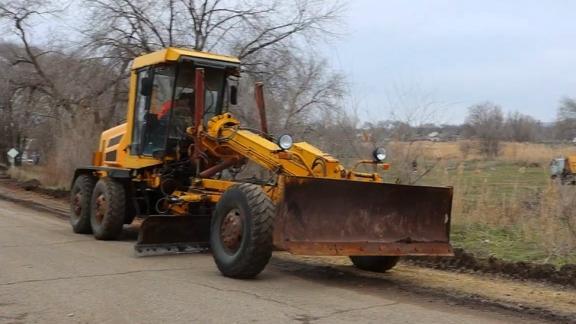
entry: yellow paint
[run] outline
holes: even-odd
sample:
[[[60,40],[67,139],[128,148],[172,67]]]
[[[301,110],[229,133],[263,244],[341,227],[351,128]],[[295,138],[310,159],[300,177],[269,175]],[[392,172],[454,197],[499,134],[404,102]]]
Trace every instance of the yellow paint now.
[[[576,173],[576,155],[570,155],[572,156],[568,156],[567,163],[566,168],[567,166],[568,171],[573,174]]]
[[[140,56],[133,60],[132,70],[161,63],[174,62],[178,61],[183,56],[226,62],[238,64],[240,63],[239,59],[236,57],[217,54],[189,49],[175,48],[171,47],[162,50]]]

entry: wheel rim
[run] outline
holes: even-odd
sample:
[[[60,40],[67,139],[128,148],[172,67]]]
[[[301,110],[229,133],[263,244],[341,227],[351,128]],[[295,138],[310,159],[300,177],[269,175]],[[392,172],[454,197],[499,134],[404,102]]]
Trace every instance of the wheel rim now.
[[[72,203],[75,216],[80,216],[82,211],[81,200],[82,202],[82,194],[83,193],[79,192],[74,195],[74,197]]]
[[[238,209],[232,209],[227,213],[222,222],[220,228],[220,235],[221,241],[224,247],[228,252],[233,253],[237,252],[240,247],[242,241],[243,233],[243,219],[241,214]]]
[[[102,194],[98,196],[96,200],[95,217],[98,224],[101,224],[103,220],[107,210],[107,203],[104,194]]]

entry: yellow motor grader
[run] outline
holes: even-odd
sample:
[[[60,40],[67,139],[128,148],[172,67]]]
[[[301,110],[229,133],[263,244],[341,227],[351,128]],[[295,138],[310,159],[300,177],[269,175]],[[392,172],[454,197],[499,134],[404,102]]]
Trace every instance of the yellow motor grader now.
[[[177,253],[211,250],[216,264],[223,275],[236,278],[250,278],[260,273],[269,261],[273,250],[281,250],[300,255],[348,256],[358,268],[374,271],[385,271],[393,267],[402,255],[452,255],[449,237],[452,188],[430,187],[383,183],[378,173],[359,172],[357,166],[363,163],[385,168],[386,151],[380,148],[375,150],[371,159],[361,161],[351,169],[345,168],[337,159],[306,142],[294,142],[289,134],[275,135],[268,133],[262,84],[255,86],[256,107],[260,116],[260,130],[244,128],[231,112],[237,100],[240,63],[238,58],[185,49],[167,48],[135,58],[131,68],[127,122],[103,132],[91,166],[78,168],[75,172],[71,190],[71,225],[75,233],[91,233],[99,240],[119,239],[125,224],[139,225],[139,236],[135,248],[138,255]],[[269,177],[242,178],[242,169],[250,161],[268,171]]]

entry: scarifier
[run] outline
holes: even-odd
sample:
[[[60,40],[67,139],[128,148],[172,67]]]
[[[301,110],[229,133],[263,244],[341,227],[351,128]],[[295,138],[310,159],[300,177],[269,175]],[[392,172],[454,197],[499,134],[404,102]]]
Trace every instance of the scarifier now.
[[[374,271],[385,271],[393,267],[401,255],[452,255],[449,237],[452,188],[385,184],[378,173],[359,172],[356,167],[363,163],[384,169],[389,167],[384,149],[375,149],[372,159],[360,161],[353,169],[346,169],[337,159],[306,142],[293,142],[291,135],[274,136],[268,132],[262,84],[257,83],[254,92],[261,123],[259,130],[244,128],[230,111],[237,102],[240,63],[238,58],[185,49],[168,48],[135,58],[131,68],[127,122],[103,132],[91,166],[79,168],[75,171],[71,193],[71,226],[76,233],[92,233],[99,240],[118,240],[126,223],[140,228],[135,248],[138,255],[191,252],[210,249],[220,271],[226,276],[237,278],[253,278],[264,269],[274,249],[302,255],[348,256],[358,268]],[[268,171],[269,177],[242,178],[242,170],[249,161]]]

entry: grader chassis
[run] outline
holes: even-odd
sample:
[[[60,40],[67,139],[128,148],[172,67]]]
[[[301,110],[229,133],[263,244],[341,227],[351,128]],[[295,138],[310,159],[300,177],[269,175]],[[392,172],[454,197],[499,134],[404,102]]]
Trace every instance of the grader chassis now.
[[[449,237],[452,188],[415,186],[383,183],[377,172],[367,173],[345,168],[337,159],[306,142],[294,143],[289,135],[275,136],[268,133],[262,85],[256,85],[255,95],[261,121],[260,130],[243,128],[230,111],[236,103],[237,80],[240,75],[240,63],[237,58],[178,48],[168,48],[136,58],[132,64],[127,122],[103,132],[91,166],[79,168],[75,171],[71,193],[71,226],[76,233],[93,233],[97,240],[115,240],[121,235],[123,225],[142,219],[136,252],[143,255],[167,252],[190,252],[209,248],[220,271],[226,276],[237,278],[252,278],[264,269],[274,249],[302,255],[348,255],[358,268],[375,271],[385,271],[393,267],[401,255],[452,255]],[[269,178],[240,178],[242,168],[250,161],[269,171]],[[376,149],[372,159],[358,162],[387,168],[384,149]]]

